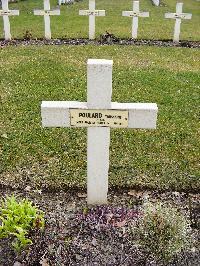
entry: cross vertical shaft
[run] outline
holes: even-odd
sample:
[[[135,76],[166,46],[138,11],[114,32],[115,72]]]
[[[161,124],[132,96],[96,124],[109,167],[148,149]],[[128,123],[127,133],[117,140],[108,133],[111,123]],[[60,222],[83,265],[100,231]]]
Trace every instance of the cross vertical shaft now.
[[[88,204],[100,204],[107,203],[108,181],[109,157],[110,133],[110,128],[102,127],[100,128],[94,127],[92,128],[88,128],[87,145],[87,186]],[[93,109],[107,109],[111,108],[112,82],[112,61],[108,60],[88,60],[87,86],[88,86],[87,104],[88,108]]]
[[[95,17],[94,15],[90,15],[89,18],[89,39],[95,39]],[[93,12],[95,12],[95,0],[89,0],[89,10]]]
[[[132,38],[137,38],[138,26],[138,16],[134,16],[133,18],[132,25]],[[133,1],[133,11],[137,13],[139,12],[139,1]]]
[[[174,30],[174,34],[173,41],[175,42],[179,42],[180,31],[181,23],[181,18],[177,18],[175,24]],[[183,3],[177,3],[176,8],[176,12],[177,14],[181,14],[182,12]]]
[[[49,14],[45,14],[44,16],[45,32],[45,38],[47,39],[51,39],[51,33],[50,22],[50,18]],[[44,0],[44,10],[49,10],[50,12],[50,1],[48,0]]]
[[[8,15],[4,15],[3,17],[4,27],[4,34],[5,40],[11,40],[10,25],[9,19]],[[8,11],[9,10],[8,5],[8,0],[2,0],[2,8],[4,11]]]

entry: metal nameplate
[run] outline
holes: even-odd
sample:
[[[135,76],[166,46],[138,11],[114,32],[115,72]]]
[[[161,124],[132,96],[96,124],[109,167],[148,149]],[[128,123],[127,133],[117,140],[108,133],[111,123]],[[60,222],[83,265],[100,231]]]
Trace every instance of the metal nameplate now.
[[[51,15],[52,11],[50,10],[44,10],[44,14]]]
[[[106,127],[123,128],[128,127],[128,111],[124,110],[111,110],[91,109],[70,109],[70,123],[72,127]]]
[[[179,18],[186,19],[191,19],[192,18],[192,14],[187,13],[189,14],[183,13],[179,15],[181,17]]]
[[[128,15],[131,17],[136,17],[140,16],[141,13],[139,12],[132,12]]]
[[[87,11],[87,15],[92,16],[99,16],[100,14],[100,12],[98,11]]]
[[[13,12],[9,11],[0,10],[0,15],[9,15]]]

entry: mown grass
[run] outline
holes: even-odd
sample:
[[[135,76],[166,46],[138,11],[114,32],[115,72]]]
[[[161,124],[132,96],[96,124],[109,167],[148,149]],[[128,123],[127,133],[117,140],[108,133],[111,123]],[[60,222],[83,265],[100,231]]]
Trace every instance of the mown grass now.
[[[86,63],[88,58],[105,58],[114,60],[113,85],[113,101],[124,102],[157,102],[159,109],[157,130],[137,130],[123,129],[111,130],[109,187],[126,186],[133,187],[137,186],[160,189],[175,189],[179,190],[200,188],[199,167],[199,127],[198,114],[200,77],[199,76],[199,49],[120,46],[87,46],[83,47],[65,46],[33,46],[29,47],[7,47],[0,50],[0,171],[0,184],[23,187],[28,184],[34,187],[62,188],[67,187],[86,187],[86,129],[50,129],[41,127],[40,105],[42,100],[86,100]]]
[[[152,5],[151,0],[143,0],[140,4],[141,11],[150,11],[150,18],[139,18],[139,25],[138,38],[149,39],[173,39],[174,19],[165,19],[163,15],[167,12],[175,12],[176,1],[172,0],[163,0],[164,6],[156,7]],[[127,17],[122,17],[122,11],[127,10],[132,10],[132,0],[96,0],[96,9],[106,9],[106,17],[100,17],[96,18],[96,37],[99,38],[99,36],[107,31],[114,34],[119,37],[126,38],[131,38],[132,19]],[[80,9],[88,9],[88,1],[84,0],[73,5],[61,6],[61,16],[52,16],[51,18],[52,38],[88,38],[88,16],[79,16],[78,13]],[[13,38],[23,38],[26,31],[30,32],[34,38],[44,38],[44,24],[42,16],[33,16],[33,9],[43,8],[43,0],[27,0],[14,4],[10,4],[10,9],[20,9],[20,17],[10,17],[12,34]],[[200,3],[195,0],[183,0],[183,12],[188,13],[192,13],[192,20],[182,20],[181,30],[181,34],[180,38],[183,40],[200,40],[200,27],[197,26],[200,24]],[[2,19],[0,19],[0,37],[3,38],[3,26]],[[51,7],[54,8],[57,6],[57,0],[51,0]]]

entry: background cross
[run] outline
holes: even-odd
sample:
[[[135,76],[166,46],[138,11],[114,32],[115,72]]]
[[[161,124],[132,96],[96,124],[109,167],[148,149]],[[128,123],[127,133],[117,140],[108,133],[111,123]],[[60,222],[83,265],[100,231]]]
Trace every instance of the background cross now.
[[[133,1],[133,11],[124,11],[122,12],[122,16],[124,16],[133,17],[132,24],[132,38],[137,38],[138,26],[138,17],[149,17],[149,12],[143,12],[139,11],[139,1]]]
[[[44,0],[44,10],[34,10],[34,15],[39,15],[44,16],[45,32],[45,38],[47,39],[51,39],[51,35],[50,20],[50,15],[60,15],[60,11],[59,9],[51,10],[50,9],[50,1],[48,0]]]
[[[169,18],[174,19],[176,20],[174,30],[174,34],[173,41],[175,42],[179,42],[180,34],[181,19],[190,19],[192,18],[192,14],[187,13],[183,13],[182,11],[183,5],[183,3],[177,3],[176,6],[176,13],[165,13],[165,18]]]
[[[10,25],[9,16],[14,16],[19,15],[19,10],[9,10],[8,4],[8,0],[1,0],[2,4],[2,10],[0,10],[0,16],[3,16],[4,30],[4,36],[5,40],[11,40]]]
[[[79,10],[79,15],[84,15],[89,16],[89,39],[95,39],[95,17],[98,16],[105,16],[105,10],[95,10],[95,0],[89,0],[89,10]]]

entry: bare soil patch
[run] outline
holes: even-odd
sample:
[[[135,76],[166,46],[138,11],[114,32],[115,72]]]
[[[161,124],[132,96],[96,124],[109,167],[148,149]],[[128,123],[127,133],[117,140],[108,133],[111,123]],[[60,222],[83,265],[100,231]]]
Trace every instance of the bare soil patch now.
[[[193,230],[193,236],[196,240],[196,247],[189,252],[182,252],[168,265],[200,265],[200,252],[198,244],[200,237],[199,231],[200,221],[200,194],[172,192],[142,191],[131,190],[109,191],[109,205],[88,208],[86,202],[86,194],[82,191],[73,191],[47,192],[39,190],[32,190],[30,186],[24,190],[11,190],[7,188],[1,188],[0,193],[2,199],[6,195],[14,194],[20,198],[25,197],[33,201],[41,209],[45,212],[46,227],[44,231],[32,231],[30,235],[34,243],[31,246],[20,254],[16,254],[12,249],[10,245],[10,239],[0,240],[0,265],[41,265],[45,266],[52,265],[149,265],[162,265],[155,262],[154,258],[150,258],[146,261],[145,252],[134,241],[134,237],[131,231],[131,226],[134,222],[139,217],[142,206],[146,199],[152,202],[161,201],[167,203],[171,203],[185,214],[190,217]],[[190,211],[192,206],[192,212]]]
[[[159,40],[137,39],[139,40],[131,39],[121,39],[113,35],[114,34],[107,34],[101,35],[99,40],[92,40],[80,38],[81,39],[54,39],[50,40],[40,39],[14,39],[10,41],[6,41],[2,39],[0,39],[0,47],[11,46],[16,46],[23,45],[21,46],[36,45],[40,45],[38,46],[45,45],[113,45],[111,44],[119,45],[123,45],[148,46],[169,47],[179,47],[196,48],[200,48],[200,41],[194,41],[182,40],[178,43],[175,43],[171,40]]]

